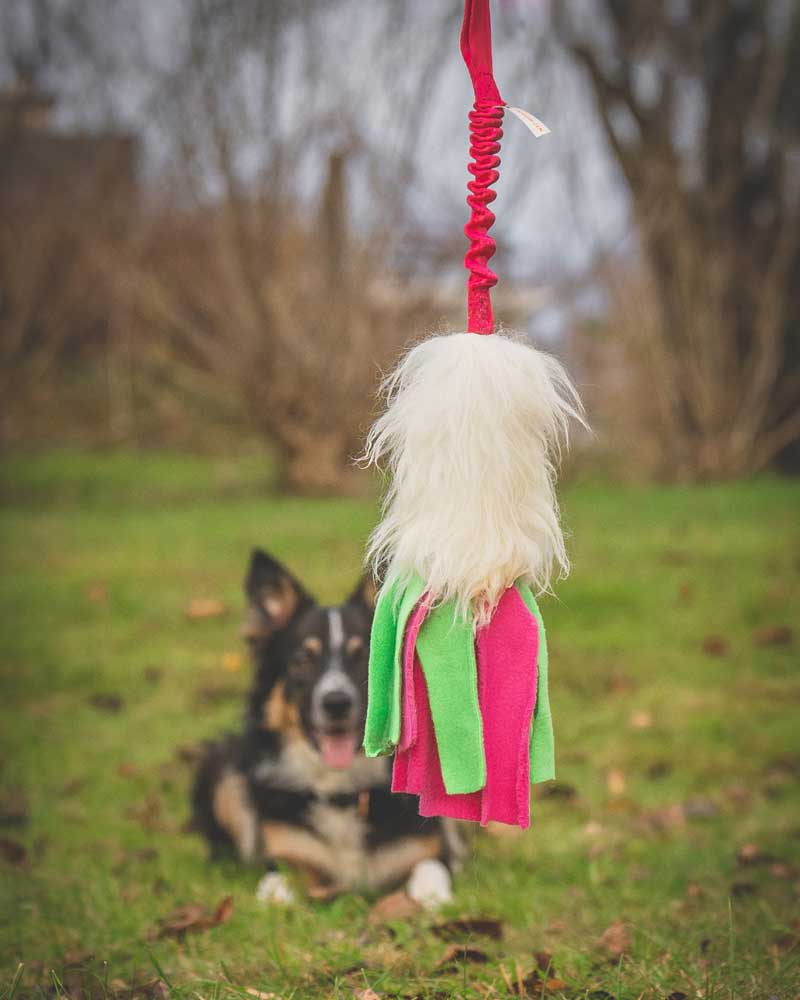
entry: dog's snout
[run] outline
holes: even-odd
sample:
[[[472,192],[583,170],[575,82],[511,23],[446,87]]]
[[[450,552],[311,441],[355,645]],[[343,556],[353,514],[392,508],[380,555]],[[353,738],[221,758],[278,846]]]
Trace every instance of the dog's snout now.
[[[334,690],[326,693],[322,699],[322,707],[324,711],[330,719],[339,721],[346,718],[351,712],[353,708],[353,698],[347,691],[341,690]]]

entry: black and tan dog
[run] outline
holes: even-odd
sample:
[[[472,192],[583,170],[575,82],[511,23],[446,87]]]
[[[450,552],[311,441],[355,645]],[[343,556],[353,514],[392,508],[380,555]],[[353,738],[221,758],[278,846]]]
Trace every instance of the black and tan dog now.
[[[194,827],[205,835],[214,854],[233,849],[240,859],[266,868],[257,892],[263,900],[288,901],[293,897],[292,884],[276,867],[279,862],[301,875],[310,895],[327,896],[349,889],[382,890],[406,881],[409,894],[427,906],[439,906],[451,898],[451,874],[463,857],[466,847],[456,823],[418,817],[415,799],[390,792],[390,763],[385,759],[368,759],[360,748],[365,712],[369,634],[376,591],[366,578],[341,606],[321,607],[286,569],[264,552],[254,550],[245,583],[248,610],[244,632],[253,652],[255,676],[242,731],[209,745],[197,775],[193,793]]]

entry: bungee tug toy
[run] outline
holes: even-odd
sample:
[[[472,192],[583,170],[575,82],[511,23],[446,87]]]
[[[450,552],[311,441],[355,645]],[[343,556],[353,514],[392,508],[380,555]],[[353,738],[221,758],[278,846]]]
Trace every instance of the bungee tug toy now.
[[[560,363],[505,333],[495,333],[490,292],[497,279],[487,265],[496,248],[488,232],[495,219],[488,206],[494,200],[505,106],[493,77],[489,0],[466,0],[460,47],[473,85],[475,100],[469,116],[470,137],[468,251],[468,332],[435,336],[414,346],[382,384],[388,406],[369,431],[367,460],[386,466],[391,477],[381,520],[370,539],[369,560],[384,583],[378,597],[371,638],[368,703],[364,742],[368,757],[394,753],[392,791],[418,795],[420,815],[530,826],[530,784],[554,778],[553,734],[548,695],[548,662],[545,632],[535,595],[548,590],[553,572],[569,570],[555,491],[555,467],[571,418],[583,423],[581,403]],[[538,135],[548,130],[525,111],[510,108]]]

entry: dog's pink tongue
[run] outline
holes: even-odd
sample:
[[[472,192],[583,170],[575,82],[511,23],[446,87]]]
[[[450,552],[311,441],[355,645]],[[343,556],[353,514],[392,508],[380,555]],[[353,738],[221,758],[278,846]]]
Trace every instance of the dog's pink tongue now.
[[[357,739],[355,733],[345,733],[343,734],[321,734],[319,739],[323,759],[328,766],[339,769],[345,769],[351,766],[357,749]]]

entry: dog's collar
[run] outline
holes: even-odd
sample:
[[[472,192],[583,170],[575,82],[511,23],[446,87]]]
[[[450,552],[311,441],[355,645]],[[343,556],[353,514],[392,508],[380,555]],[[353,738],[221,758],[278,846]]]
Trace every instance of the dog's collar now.
[[[364,819],[368,814],[371,791],[368,789],[357,792],[345,793],[339,793],[328,795],[319,795],[312,793],[314,800],[338,809],[344,809],[356,807],[359,815]]]

